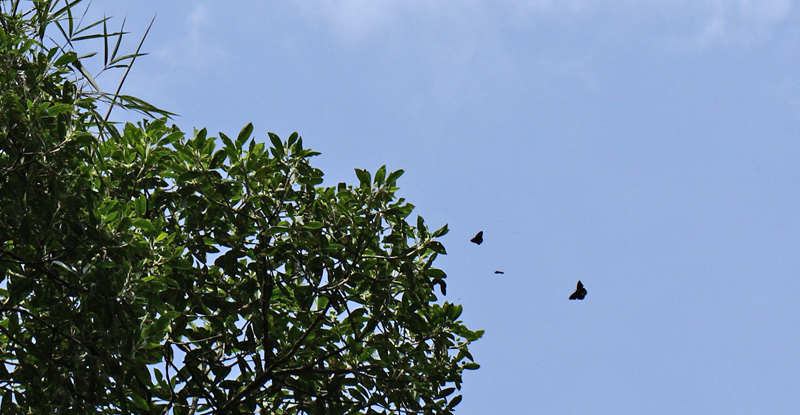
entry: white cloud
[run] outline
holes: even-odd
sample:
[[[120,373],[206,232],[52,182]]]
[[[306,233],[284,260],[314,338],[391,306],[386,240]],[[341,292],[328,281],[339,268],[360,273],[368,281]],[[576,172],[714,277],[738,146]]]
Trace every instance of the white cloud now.
[[[694,14],[700,25],[700,29],[683,33],[671,33],[672,39],[681,39],[678,43],[695,48],[703,49],[717,45],[729,45],[734,44],[751,45],[769,38],[772,29],[790,16],[792,8],[792,0],[705,0],[696,3],[693,8],[688,3],[680,7]]]
[[[225,56],[225,50],[214,36],[214,26],[218,23],[206,4],[194,4],[190,12],[186,17],[181,30],[177,31],[175,41],[155,50],[155,55],[176,65],[181,66],[204,67]]]
[[[394,0],[376,1],[372,0],[305,0],[294,2],[303,12],[327,25],[339,36],[350,41],[359,41],[381,32],[396,30],[397,26],[405,18],[423,13],[429,15],[444,15],[465,12],[475,16],[500,12],[506,20],[517,22],[528,19],[564,18],[571,15],[602,19],[612,16],[623,20],[627,17],[652,16],[671,22],[678,22],[673,33],[663,33],[664,36],[679,37],[690,43],[705,46],[716,43],[749,42],[760,37],[772,26],[787,18],[792,10],[792,0],[442,0],[438,1],[408,0],[404,1]]]
[[[340,36],[349,40],[360,40],[368,36],[377,30],[388,28],[398,13],[402,13],[404,8],[411,7],[407,3],[394,0],[381,1],[359,0],[317,0],[313,1],[296,1],[295,5],[308,15],[320,19],[327,24]]]
[[[769,24],[783,19],[787,17],[791,9],[792,4],[791,0],[740,0],[739,5],[739,15],[744,19],[751,20],[763,24]]]
[[[322,19],[340,35],[350,40],[359,40],[375,32],[390,29],[400,20],[405,17],[422,14],[433,15],[445,15],[458,11],[466,11],[479,15],[487,10],[504,9],[515,15],[523,15],[553,13],[582,13],[597,3],[589,0],[442,0],[438,1],[420,0],[385,0],[381,1],[369,0],[298,0],[293,3],[307,15]]]
[[[528,13],[584,13],[596,7],[601,2],[584,0],[565,0],[561,1],[557,0],[504,0],[506,6],[510,7],[517,12]]]
[[[548,80],[548,73],[559,79],[565,77],[589,90],[603,89],[602,76],[595,73],[596,60],[610,47],[632,40],[646,42],[654,48],[694,53],[710,48],[752,44],[769,36],[773,27],[787,19],[792,11],[792,0],[437,0],[374,1],[362,0],[304,0],[293,3],[305,17],[345,43],[358,44],[378,40],[386,56],[412,54],[411,62],[430,69],[411,81],[420,90],[429,91],[428,98],[454,101],[478,87],[470,84],[476,80],[493,81],[486,73],[521,73],[527,70]],[[531,39],[531,44],[539,41],[533,49],[523,46],[529,27],[552,29],[554,42],[542,46],[541,39]],[[506,79],[499,75],[498,84]]]

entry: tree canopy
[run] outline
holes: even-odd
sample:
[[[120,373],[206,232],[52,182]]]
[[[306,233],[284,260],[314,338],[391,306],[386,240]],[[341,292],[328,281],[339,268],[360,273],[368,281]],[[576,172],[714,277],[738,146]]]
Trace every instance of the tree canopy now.
[[[323,173],[310,162],[317,153],[305,147],[300,136],[256,138],[250,123],[236,135],[212,137],[203,128],[188,134],[168,124],[170,114],[137,98],[102,92],[84,64],[89,59],[103,59],[102,70],[129,69],[140,54],[118,55],[124,31],[109,32],[106,19],[80,27],[76,2],[34,1],[0,3],[0,276],[0,410],[4,414],[42,413],[243,414],[451,413],[459,401],[463,370],[478,368],[467,347],[483,333],[469,330],[459,319],[462,307],[442,300],[437,292],[445,293],[445,274],[433,261],[447,251],[437,239],[447,233],[447,226],[431,231],[421,217],[410,219],[414,206],[396,195],[401,172],[356,170],[357,183],[323,186]],[[99,108],[112,106],[142,112],[146,117],[140,124],[114,124]],[[78,56],[74,45],[86,39],[101,39],[105,46],[102,56]]]

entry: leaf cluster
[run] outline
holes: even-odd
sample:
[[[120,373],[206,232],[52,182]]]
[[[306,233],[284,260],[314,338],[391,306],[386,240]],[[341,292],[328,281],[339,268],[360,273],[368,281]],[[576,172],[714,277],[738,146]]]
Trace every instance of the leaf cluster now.
[[[30,11],[19,11],[19,2],[9,2],[0,13],[0,103],[0,359],[0,413],[121,413],[228,414],[251,413],[320,414],[373,413],[450,413],[458,402],[463,370],[477,368],[467,347],[483,333],[469,330],[458,320],[462,307],[438,300],[435,285],[444,293],[446,274],[433,263],[446,249],[437,239],[447,233],[447,226],[431,231],[420,216],[408,223],[414,206],[395,195],[401,172],[355,170],[359,184],[322,187],[323,173],[309,162],[318,153],[306,148],[297,133],[284,140],[270,133],[268,143],[255,140],[250,123],[235,137],[210,137],[204,128],[188,136],[163,117],[118,129],[97,111],[97,101],[106,97],[124,108],[169,114],[134,98],[126,99],[78,84],[95,85],[75,53],[62,45],[45,46],[46,25],[56,24],[68,44],[91,36],[74,25],[73,2],[57,9],[58,2],[36,1]],[[107,43],[124,32],[108,33],[104,20],[89,26],[100,28]],[[119,65],[118,44],[105,59],[107,67]]]

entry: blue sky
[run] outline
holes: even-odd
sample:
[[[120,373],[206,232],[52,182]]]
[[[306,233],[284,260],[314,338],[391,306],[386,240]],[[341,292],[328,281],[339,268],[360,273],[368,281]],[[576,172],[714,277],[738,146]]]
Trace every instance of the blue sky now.
[[[186,131],[196,126],[232,135],[253,121],[256,136],[266,141],[268,130],[285,137],[299,131],[307,146],[322,152],[315,162],[326,172],[326,184],[357,181],[352,169],[405,169],[400,192],[435,229],[447,222],[452,230],[442,241],[450,253],[437,264],[448,273],[448,300],[464,305],[463,321],[487,333],[472,349],[482,369],[466,374],[459,414],[800,414],[800,307],[796,298],[800,281],[800,9],[792,0],[625,0],[369,1],[117,2],[94,1],[92,13],[115,16],[111,28],[127,17],[130,51],[154,14],[158,16],[143,49],[151,54],[137,62],[123,90],[182,115],[175,122]],[[567,301],[579,278],[589,291],[585,301]],[[121,73],[101,76],[100,83],[113,86]],[[468,242],[479,229],[485,233],[481,247]]]

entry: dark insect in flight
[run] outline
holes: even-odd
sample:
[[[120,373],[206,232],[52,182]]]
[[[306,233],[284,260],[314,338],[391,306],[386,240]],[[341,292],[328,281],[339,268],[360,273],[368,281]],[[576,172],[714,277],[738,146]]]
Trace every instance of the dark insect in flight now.
[[[577,286],[576,291],[572,294],[570,295],[569,299],[572,300],[583,300],[588,292],[587,291],[584,287],[581,281],[579,280],[577,284]]]
[[[502,271],[497,270],[493,272],[496,274],[504,274],[504,272]]]
[[[472,242],[479,245],[483,242],[483,231],[479,231],[471,240],[471,242]]]

